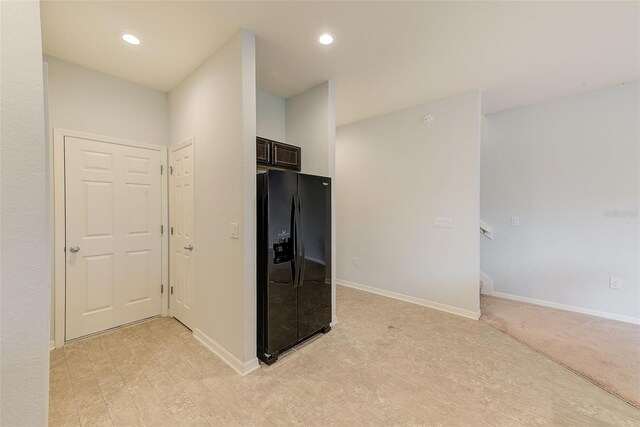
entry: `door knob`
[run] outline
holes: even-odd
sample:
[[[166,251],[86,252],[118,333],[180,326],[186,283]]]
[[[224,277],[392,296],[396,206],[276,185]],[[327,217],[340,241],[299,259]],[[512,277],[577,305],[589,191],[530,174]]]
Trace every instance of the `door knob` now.
[[[71,248],[69,249],[71,253],[76,253],[80,251],[80,250],[79,246],[71,246],[73,247],[69,247]]]
[[[187,250],[192,251],[193,249],[193,245],[188,245],[190,246],[185,246],[184,249]]]

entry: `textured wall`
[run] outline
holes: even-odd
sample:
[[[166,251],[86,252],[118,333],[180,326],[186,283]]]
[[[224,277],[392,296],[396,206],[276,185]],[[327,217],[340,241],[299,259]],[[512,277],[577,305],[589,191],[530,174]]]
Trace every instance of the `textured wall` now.
[[[257,128],[257,135],[269,139],[285,142],[285,100],[262,90],[258,89],[257,92],[256,116]]]
[[[326,82],[289,98],[286,101],[286,135],[287,143],[302,147],[302,173],[325,176],[329,175],[329,124],[330,107],[335,110],[335,106],[329,106],[330,93],[333,83]]]
[[[47,166],[45,136],[43,77],[39,3],[34,1],[0,2],[1,102],[0,197],[0,424],[20,426],[46,425],[48,417],[49,325],[50,305],[50,264],[48,246]]]
[[[640,200],[640,85],[636,82],[488,115],[483,120],[482,141],[481,218],[494,227],[495,240],[481,239],[481,270],[492,278],[494,291],[522,297],[598,311],[629,320],[640,319],[640,230],[638,213]],[[623,278],[622,289],[614,290],[609,287],[610,276]],[[511,226],[511,217],[520,217],[520,226]]]
[[[217,51],[169,94],[170,134],[171,144],[178,144],[194,137],[195,181],[194,186],[195,212],[194,273],[196,326],[199,330],[243,364],[256,359],[256,310],[255,306],[256,282],[255,248],[256,184],[255,142],[256,134],[255,39],[251,33],[242,30]],[[230,239],[230,223],[239,223],[240,239]]]
[[[136,84],[65,61],[52,57],[46,56],[44,61],[48,63],[49,97],[49,123],[51,128],[60,128],[166,146],[168,142],[169,133],[168,98],[166,93]]]
[[[479,313],[479,233],[480,95],[477,90],[338,128],[336,145],[337,239],[338,278],[376,289],[426,301],[430,304],[469,317],[477,317]],[[452,219],[452,228],[434,228],[434,216]],[[428,127],[422,120],[428,114],[433,114],[436,120]],[[353,257],[358,257],[358,266],[354,265]]]

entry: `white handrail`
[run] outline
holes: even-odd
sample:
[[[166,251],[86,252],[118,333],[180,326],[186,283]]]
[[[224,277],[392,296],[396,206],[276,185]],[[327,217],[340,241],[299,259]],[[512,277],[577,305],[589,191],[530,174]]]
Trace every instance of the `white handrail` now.
[[[486,223],[484,221],[480,220],[480,233],[487,238],[492,240],[493,238],[493,228]]]

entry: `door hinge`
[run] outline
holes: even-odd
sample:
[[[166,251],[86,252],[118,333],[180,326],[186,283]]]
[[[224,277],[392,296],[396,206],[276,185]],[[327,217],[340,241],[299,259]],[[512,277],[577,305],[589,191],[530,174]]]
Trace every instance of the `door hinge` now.
[[[164,165],[162,165],[160,166],[161,174],[161,176],[164,172]]]
[[[174,233],[174,228],[173,226],[170,228],[170,232],[172,236]]]
[[[161,236],[164,232],[164,225],[161,225]]]
[[[172,286],[171,285],[170,290],[171,295],[173,295],[174,287]]]
[[[172,176],[173,172],[173,166],[169,166],[170,173]]]
[[[164,292],[164,286],[165,285],[161,284],[161,294],[165,293]]]

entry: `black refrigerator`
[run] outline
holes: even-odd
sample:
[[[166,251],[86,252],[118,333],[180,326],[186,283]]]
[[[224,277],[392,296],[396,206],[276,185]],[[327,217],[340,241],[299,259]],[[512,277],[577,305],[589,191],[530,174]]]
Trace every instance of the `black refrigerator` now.
[[[332,315],[331,278],[331,182],[330,178],[277,170],[268,170],[257,175],[257,357],[267,364],[273,364],[281,353],[319,332],[329,332]]]

